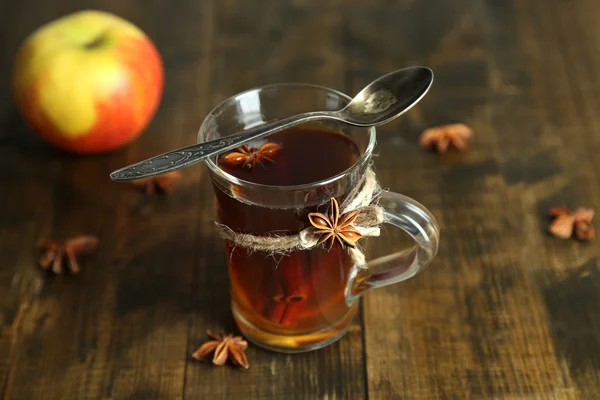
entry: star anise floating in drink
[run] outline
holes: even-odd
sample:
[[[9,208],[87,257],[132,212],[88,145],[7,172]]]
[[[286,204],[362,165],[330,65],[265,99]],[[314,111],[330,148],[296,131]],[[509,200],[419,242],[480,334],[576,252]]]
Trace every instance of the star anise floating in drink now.
[[[159,192],[168,194],[172,192],[177,181],[181,180],[181,173],[178,171],[173,171],[164,174],[135,180],[131,181],[133,185],[138,187],[143,188],[147,195],[150,195],[154,193]]]
[[[356,219],[361,211],[357,210],[348,212],[340,216],[338,201],[332,197],[330,201],[330,205],[328,213],[328,217],[321,213],[309,213],[308,217],[310,222],[316,230],[313,232],[320,236],[318,244],[329,242],[328,251],[332,248],[336,239],[343,249],[346,245],[352,248],[356,247],[356,243],[362,236],[360,232],[351,225]]]
[[[419,138],[419,142],[422,147],[429,148],[435,148],[440,153],[444,153],[450,146],[460,150],[466,149],[468,140],[472,137],[473,133],[472,129],[466,125],[461,123],[456,124],[451,124],[434,127],[425,130]]]
[[[233,365],[239,365],[247,369],[249,366],[246,356],[244,352],[247,347],[247,342],[241,336],[225,335],[222,333],[218,335],[214,335],[208,330],[207,334],[212,340],[205,343],[197,350],[192,355],[193,358],[200,360],[212,359],[213,364],[220,366],[224,365],[228,359]]]
[[[275,163],[274,158],[283,146],[281,144],[273,143],[266,143],[258,148],[256,147],[250,147],[245,144],[239,147],[235,151],[228,153],[221,157],[221,161],[233,167],[249,168],[253,170],[257,164],[258,164],[265,168],[264,162],[269,161],[267,162]]]
[[[64,270],[65,264],[72,274],[76,274],[80,272],[80,267],[76,257],[81,254],[89,253],[97,247],[98,241],[97,237],[86,235],[69,238],[63,242],[52,240],[46,240],[41,242],[39,246],[44,252],[39,261],[40,266],[45,270],[51,269],[55,274],[61,274]]]
[[[555,236],[562,239],[567,239],[573,236],[573,232],[578,240],[588,241],[594,238],[594,228],[591,222],[595,213],[593,209],[587,208],[577,208],[572,212],[568,209],[564,207],[555,207],[549,210],[549,215],[555,218],[549,227],[549,231]]]

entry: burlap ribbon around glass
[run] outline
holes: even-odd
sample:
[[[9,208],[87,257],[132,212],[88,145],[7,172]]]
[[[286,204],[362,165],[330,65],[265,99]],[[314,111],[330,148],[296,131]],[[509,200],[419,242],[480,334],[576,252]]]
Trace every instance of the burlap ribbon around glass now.
[[[363,237],[376,237],[380,235],[380,224],[384,222],[384,209],[377,204],[378,195],[382,192],[374,172],[369,166],[361,180],[349,194],[346,199],[340,206],[340,216],[358,209],[359,213],[352,225]],[[259,236],[245,233],[235,232],[226,225],[216,222],[221,238],[232,241],[236,245],[252,251],[263,251],[273,254],[280,254],[284,255],[294,250],[314,248],[319,245],[321,234],[317,233],[318,229],[312,226],[292,235],[282,235],[272,234]],[[365,255],[358,245],[353,246],[346,246],[356,266],[362,268],[366,267]]]

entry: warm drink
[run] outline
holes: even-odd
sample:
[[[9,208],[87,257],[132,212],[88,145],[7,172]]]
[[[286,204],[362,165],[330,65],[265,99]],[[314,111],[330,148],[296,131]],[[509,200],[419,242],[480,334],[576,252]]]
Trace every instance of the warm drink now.
[[[321,348],[342,337],[350,325],[358,307],[358,299],[364,292],[409,279],[429,264],[438,251],[439,228],[428,209],[408,197],[389,191],[380,191],[372,161],[372,153],[375,146],[375,130],[329,121],[302,125],[272,135],[206,161],[217,200],[217,223],[220,236],[224,239],[231,285],[232,312],[242,336],[260,346],[283,352],[303,352]],[[305,84],[281,84],[252,89],[229,98],[213,109],[203,122],[198,135],[199,142],[221,139],[269,122],[315,110],[340,110],[348,104],[349,97],[330,89]],[[416,245],[400,251],[396,245],[385,256],[372,260],[365,253],[364,239],[375,238],[390,228],[399,229],[411,237]]]
[[[234,315],[238,323],[274,347],[280,345],[285,347],[303,346],[341,334],[354,314],[355,306],[348,308],[345,298],[345,291],[353,263],[347,252],[336,242],[330,250],[323,245],[307,250],[295,250],[286,254],[270,254],[265,251],[252,251],[226,241]],[[307,184],[336,176],[351,167],[361,155],[353,140],[342,134],[328,129],[297,127],[271,135],[266,139],[220,157],[219,168],[240,179],[269,186],[287,186]],[[257,235],[293,235],[310,226],[308,213],[317,211],[327,213],[329,196],[325,192],[320,199],[313,199],[313,205],[302,208],[272,208],[246,204],[230,196],[215,186],[218,209],[218,221],[235,231]],[[343,201],[344,196],[338,196],[338,200]]]

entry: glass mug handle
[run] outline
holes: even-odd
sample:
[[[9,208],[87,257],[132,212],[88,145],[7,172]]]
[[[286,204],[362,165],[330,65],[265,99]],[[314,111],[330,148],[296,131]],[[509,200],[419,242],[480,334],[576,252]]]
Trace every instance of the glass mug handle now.
[[[392,225],[406,232],[415,241],[415,246],[411,248],[384,256],[367,262],[366,269],[355,268],[350,277],[346,292],[346,301],[349,306],[361,295],[367,290],[385,286],[403,281],[412,277],[429,265],[436,255],[438,250],[439,234],[439,226],[433,215],[422,205],[410,198],[393,192],[383,192],[380,196],[379,204],[384,210],[384,223]],[[369,269],[388,265],[392,267],[381,272],[371,273]]]

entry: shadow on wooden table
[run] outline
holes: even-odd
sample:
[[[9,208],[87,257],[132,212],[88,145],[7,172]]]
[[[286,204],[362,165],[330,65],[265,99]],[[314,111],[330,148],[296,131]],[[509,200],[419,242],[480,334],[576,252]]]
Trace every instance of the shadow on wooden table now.
[[[597,372],[600,368],[600,337],[596,334],[600,328],[600,266],[597,258],[592,258],[580,266],[574,269],[565,277],[557,277],[554,272],[549,278],[550,282],[543,290],[544,299],[547,306],[554,345],[558,355],[568,364],[571,377],[577,382],[581,388],[592,388],[595,384]]]

